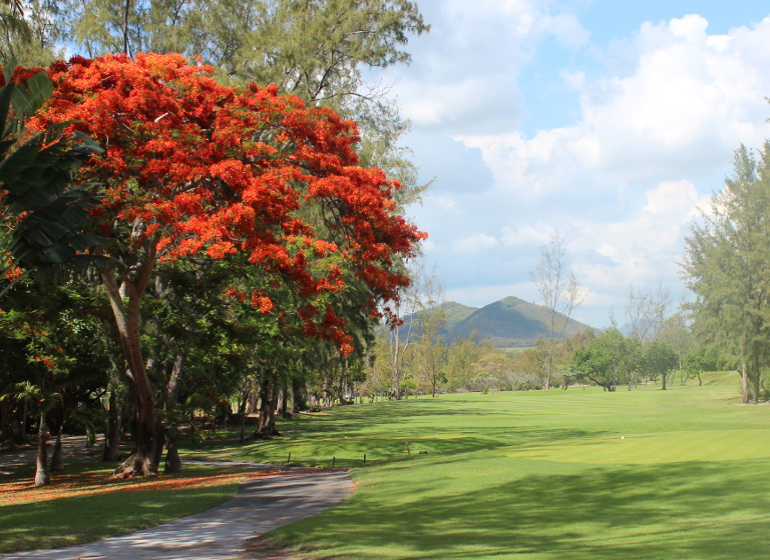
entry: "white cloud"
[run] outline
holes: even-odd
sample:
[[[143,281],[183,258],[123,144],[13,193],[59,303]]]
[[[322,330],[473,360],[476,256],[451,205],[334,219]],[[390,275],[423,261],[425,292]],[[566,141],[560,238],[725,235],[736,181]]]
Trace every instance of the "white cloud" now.
[[[446,196],[437,196],[432,199],[435,200],[436,204],[442,208],[447,210],[451,209],[455,207],[457,203],[453,198]]]
[[[544,196],[570,186],[560,179],[570,175],[591,173],[593,182],[612,181],[611,189],[620,182],[659,181],[683,176],[704,175],[724,166],[733,151],[741,142],[757,146],[770,132],[766,119],[770,112],[764,96],[770,94],[770,73],[766,72],[770,59],[770,22],[766,21],[751,29],[739,27],[728,36],[707,36],[706,20],[695,14],[663,24],[643,24],[637,36],[638,66],[631,76],[590,79],[581,73],[563,74],[567,83],[581,93],[581,119],[573,126],[541,131],[528,140],[518,133],[456,135],[455,139],[481,150],[499,185]]]
[[[687,180],[662,182],[655,188],[646,193],[648,203],[642,211],[654,214],[675,213],[679,218],[683,213],[685,222],[698,213],[696,207],[706,201],[709,197],[701,197],[693,183]]]
[[[480,133],[488,130],[499,132],[515,127],[524,115],[523,98],[516,79],[537,53],[537,47],[552,36],[562,45],[570,48],[588,43],[589,34],[577,17],[550,0],[519,0],[511,1],[491,0],[441,0],[433,3],[433,26],[429,39],[441,45],[440,49],[420,50],[420,41],[410,42],[410,51],[413,47],[413,65],[406,73],[394,68],[385,74],[397,77],[396,93],[401,100],[402,114],[418,125],[437,128],[455,133]]]
[[[534,226],[526,225],[515,229],[505,225],[502,230],[501,242],[507,246],[521,246],[538,247],[548,243],[553,232],[553,227],[542,221],[538,221]]]
[[[496,248],[499,244],[499,242],[496,238],[483,233],[476,232],[470,236],[457,240],[453,245],[453,249],[455,252],[468,253],[472,253]]]
[[[459,0],[436,1],[450,26],[435,26],[443,42],[407,87],[412,109],[425,99],[424,115],[410,114],[418,125],[431,128],[422,139],[424,146],[437,146],[431,155],[446,151],[443,167],[435,166],[429,171],[440,178],[419,213],[437,248],[432,253],[449,287],[448,298],[479,306],[508,295],[538,298],[527,278],[537,262],[538,250],[556,229],[567,239],[568,259],[586,291],[579,317],[594,325],[604,324],[610,304],[622,315],[628,284],[638,284],[662,272],[676,294],[683,243],[690,221],[709,205],[708,192],[720,186],[740,142],[757,148],[770,133],[770,107],[765,100],[770,90],[770,20],[710,36],[705,18],[694,14],[656,24],[643,23],[631,37],[622,38],[597,55],[598,47],[572,51],[580,57],[594,56],[603,68],[567,60],[523,73],[547,33],[563,45],[583,45],[582,29],[546,0],[480,0],[472,3]],[[572,110],[552,121],[560,124],[525,133],[519,124],[524,106],[517,83],[527,79],[531,92],[533,73],[547,89],[555,76],[564,98],[580,101]],[[473,179],[488,171],[483,181]]]
[[[699,195],[694,184],[688,181],[665,181],[646,192],[647,204],[636,214],[624,220],[607,223],[587,222],[575,224],[578,234],[571,244],[572,248],[585,252],[595,251],[608,260],[602,263],[585,263],[579,266],[581,276],[587,278],[586,282],[593,286],[611,286],[638,283],[640,278],[650,277],[655,270],[662,270],[674,278],[678,272],[676,264],[682,254],[682,241],[692,217],[697,214],[697,206],[707,203],[708,197]]]

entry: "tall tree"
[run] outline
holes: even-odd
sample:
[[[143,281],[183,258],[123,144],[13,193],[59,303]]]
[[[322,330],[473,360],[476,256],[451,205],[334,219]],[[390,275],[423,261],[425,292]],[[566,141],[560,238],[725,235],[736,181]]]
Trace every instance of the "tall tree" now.
[[[568,272],[564,242],[558,232],[554,232],[549,243],[540,248],[540,258],[536,270],[531,273],[532,278],[548,312],[547,335],[545,342],[545,376],[544,389],[550,389],[553,370],[553,360],[556,347],[561,341],[572,313],[582,302],[582,297],[580,293],[580,285],[574,274]]]
[[[61,10],[61,2],[56,0],[3,0],[0,4],[0,61],[13,59],[25,66],[46,66],[55,60],[63,57],[65,53],[62,43],[65,38],[62,27],[57,20],[64,16]]]
[[[631,329],[630,335],[635,338],[643,345],[658,339],[665,327],[665,323],[671,303],[670,293],[664,282],[663,276],[661,274],[656,281],[649,281],[646,286],[629,285],[628,302],[625,310]]]
[[[276,84],[281,92],[297,95],[306,101],[320,101],[361,95],[362,67],[384,67],[409,61],[409,55],[401,49],[410,34],[419,34],[428,30],[415,2],[407,0],[238,0],[66,0],[66,12],[61,14],[60,24],[67,28],[72,39],[83,47],[89,57],[120,52],[125,54],[177,52],[189,56],[201,55],[204,62],[215,67],[223,79],[242,83],[253,81],[262,84]]]
[[[756,403],[760,395],[762,367],[767,363],[769,302],[770,298],[770,217],[766,211],[770,206],[770,143],[766,142],[757,157],[743,145],[735,153],[733,175],[725,181],[724,189],[712,196],[710,207],[702,213],[702,220],[693,226],[689,236],[685,239],[686,249],[683,267],[687,276],[688,287],[696,294],[696,300],[692,306],[695,312],[696,331],[707,336],[705,341],[721,344],[729,352],[737,356],[742,379],[743,403]]]
[[[325,302],[324,295],[346,289],[341,267],[322,258],[326,255],[339,255],[369,290],[368,312],[376,315],[377,303],[394,299],[409,280],[395,268],[396,260],[410,256],[423,234],[392,211],[398,183],[388,180],[380,169],[362,169],[352,148],[358,138],[355,124],[322,107],[305,108],[299,99],[278,97],[276,87],[235,89],[216,84],[209,68],[191,65],[180,55],[139,55],[133,60],[121,55],[91,60],[79,59],[54,65],[51,70],[56,86],[53,98],[36,122],[41,128],[60,121],[104,141],[110,147],[84,170],[84,178],[103,183],[105,196],[99,211],[109,235],[118,241],[103,250],[117,265],[102,273],[138,403],[135,434],[136,449],[119,470],[118,475],[156,474],[160,451],[154,392],[147,374],[140,337],[142,300],[160,259],[171,261],[197,255],[218,260],[241,254],[266,275],[276,275],[291,284],[303,301],[298,314],[307,321],[306,335],[332,338],[344,354],[353,350],[344,323]],[[274,311],[273,301],[258,289],[247,295],[254,308],[267,313]],[[314,229],[314,223],[302,220],[300,209],[313,206],[325,229]],[[310,320],[318,315],[325,319],[318,327]],[[318,234],[332,232],[328,240]]]

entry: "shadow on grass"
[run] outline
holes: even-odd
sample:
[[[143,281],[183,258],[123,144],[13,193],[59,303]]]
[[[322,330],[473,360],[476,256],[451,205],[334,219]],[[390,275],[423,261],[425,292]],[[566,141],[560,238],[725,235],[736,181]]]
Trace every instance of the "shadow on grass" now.
[[[502,448],[509,448],[521,443],[551,442],[571,439],[602,436],[602,432],[573,429],[535,429],[481,428],[467,429],[464,433],[450,437],[436,437],[425,430],[403,430],[396,434],[367,434],[345,438],[338,432],[332,431],[309,436],[305,433],[289,434],[272,440],[248,441],[242,445],[236,441],[225,444],[221,441],[213,441],[187,447],[185,456],[195,459],[239,460],[286,463],[290,452],[292,463],[312,466],[331,467],[332,456],[336,458],[335,467],[358,467],[363,465],[363,454],[367,455],[369,464],[390,460],[419,456],[420,451],[431,455],[450,455]],[[352,433],[348,427],[343,433]],[[409,442],[409,452],[405,444]]]
[[[768,461],[750,461],[738,472],[733,465],[722,463],[681,463],[652,466],[622,465],[611,468],[592,468],[568,475],[534,475],[457,495],[443,495],[412,502],[396,491],[375,501],[352,498],[328,514],[273,532],[270,537],[294,546],[314,542],[320,553],[329,551],[347,558],[417,558],[427,560],[508,557],[520,554],[528,558],[586,560],[599,558],[636,560],[657,558],[746,559],[767,557],[767,535],[770,528],[770,494],[765,492]]]

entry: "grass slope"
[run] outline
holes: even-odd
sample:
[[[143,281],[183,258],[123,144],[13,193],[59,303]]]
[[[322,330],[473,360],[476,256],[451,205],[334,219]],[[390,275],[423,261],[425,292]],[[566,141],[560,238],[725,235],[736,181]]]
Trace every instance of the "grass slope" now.
[[[691,559],[766,558],[770,520],[770,495],[766,473],[770,467],[770,406],[734,406],[738,396],[735,386],[715,386],[605,393],[595,389],[544,392],[450,395],[439,398],[336,408],[328,413],[284,424],[291,431],[278,440],[198,450],[187,453],[235,459],[282,460],[292,451],[292,461],[322,464],[335,455],[338,464],[360,465],[363,453],[381,462],[352,470],[358,490],[342,504],[322,514],[269,533],[269,538],[316,557],[387,559],[620,559]],[[413,455],[407,458],[405,442],[409,442]]]

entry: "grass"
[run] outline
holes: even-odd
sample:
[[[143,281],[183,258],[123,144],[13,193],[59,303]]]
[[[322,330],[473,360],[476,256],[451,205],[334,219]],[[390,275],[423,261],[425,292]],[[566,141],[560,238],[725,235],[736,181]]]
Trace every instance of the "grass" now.
[[[323,463],[335,455],[338,463],[360,467],[351,471],[358,489],[347,501],[325,513],[271,532],[267,538],[315,558],[366,559],[597,559],[699,559],[766,558],[770,531],[770,491],[767,474],[770,467],[770,406],[733,406],[740,400],[736,382],[712,376],[716,384],[700,387],[679,387],[606,393],[596,389],[517,393],[444,395],[438,398],[335,408],[329,412],[284,422],[285,437],[243,445],[210,441],[186,454],[221,458],[284,462],[291,451],[292,462]],[[363,454],[376,461],[361,468]],[[405,442],[410,442],[412,457],[407,456]]]
[[[232,440],[234,430],[182,451],[188,457],[285,463],[291,452],[292,463],[325,466],[350,466],[358,489],[345,502],[327,512],[268,533],[269,541],[300,551],[308,558],[457,560],[482,558],[542,560],[689,559],[709,560],[766,558],[770,523],[770,497],[767,474],[770,464],[770,406],[734,406],[739,397],[735,375],[715,374],[704,377],[704,387],[675,387],[669,391],[645,389],[607,393],[595,388],[481,395],[476,393],[342,407],[280,423],[284,437],[241,445]],[[21,468],[0,477],[0,552],[72,545],[151,526],[216,505],[232,496],[243,473],[187,465],[184,475],[147,480],[108,481],[112,469],[93,462],[73,464],[48,488],[31,487],[32,468]]]
[[[232,469],[218,469],[210,467],[186,466],[182,475],[168,475],[153,479],[112,480],[108,477],[114,469],[97,462],[68,463],[66,473],[53,473],[51,486],[35,488],[32,483],[35,471],[31,466],[14,469],[10,475],[0,476],[0,553],[43,548],[54,548],[80,544],[153,526],[215,506],[229,499],[235,494],[238,483],[252,474]]]

